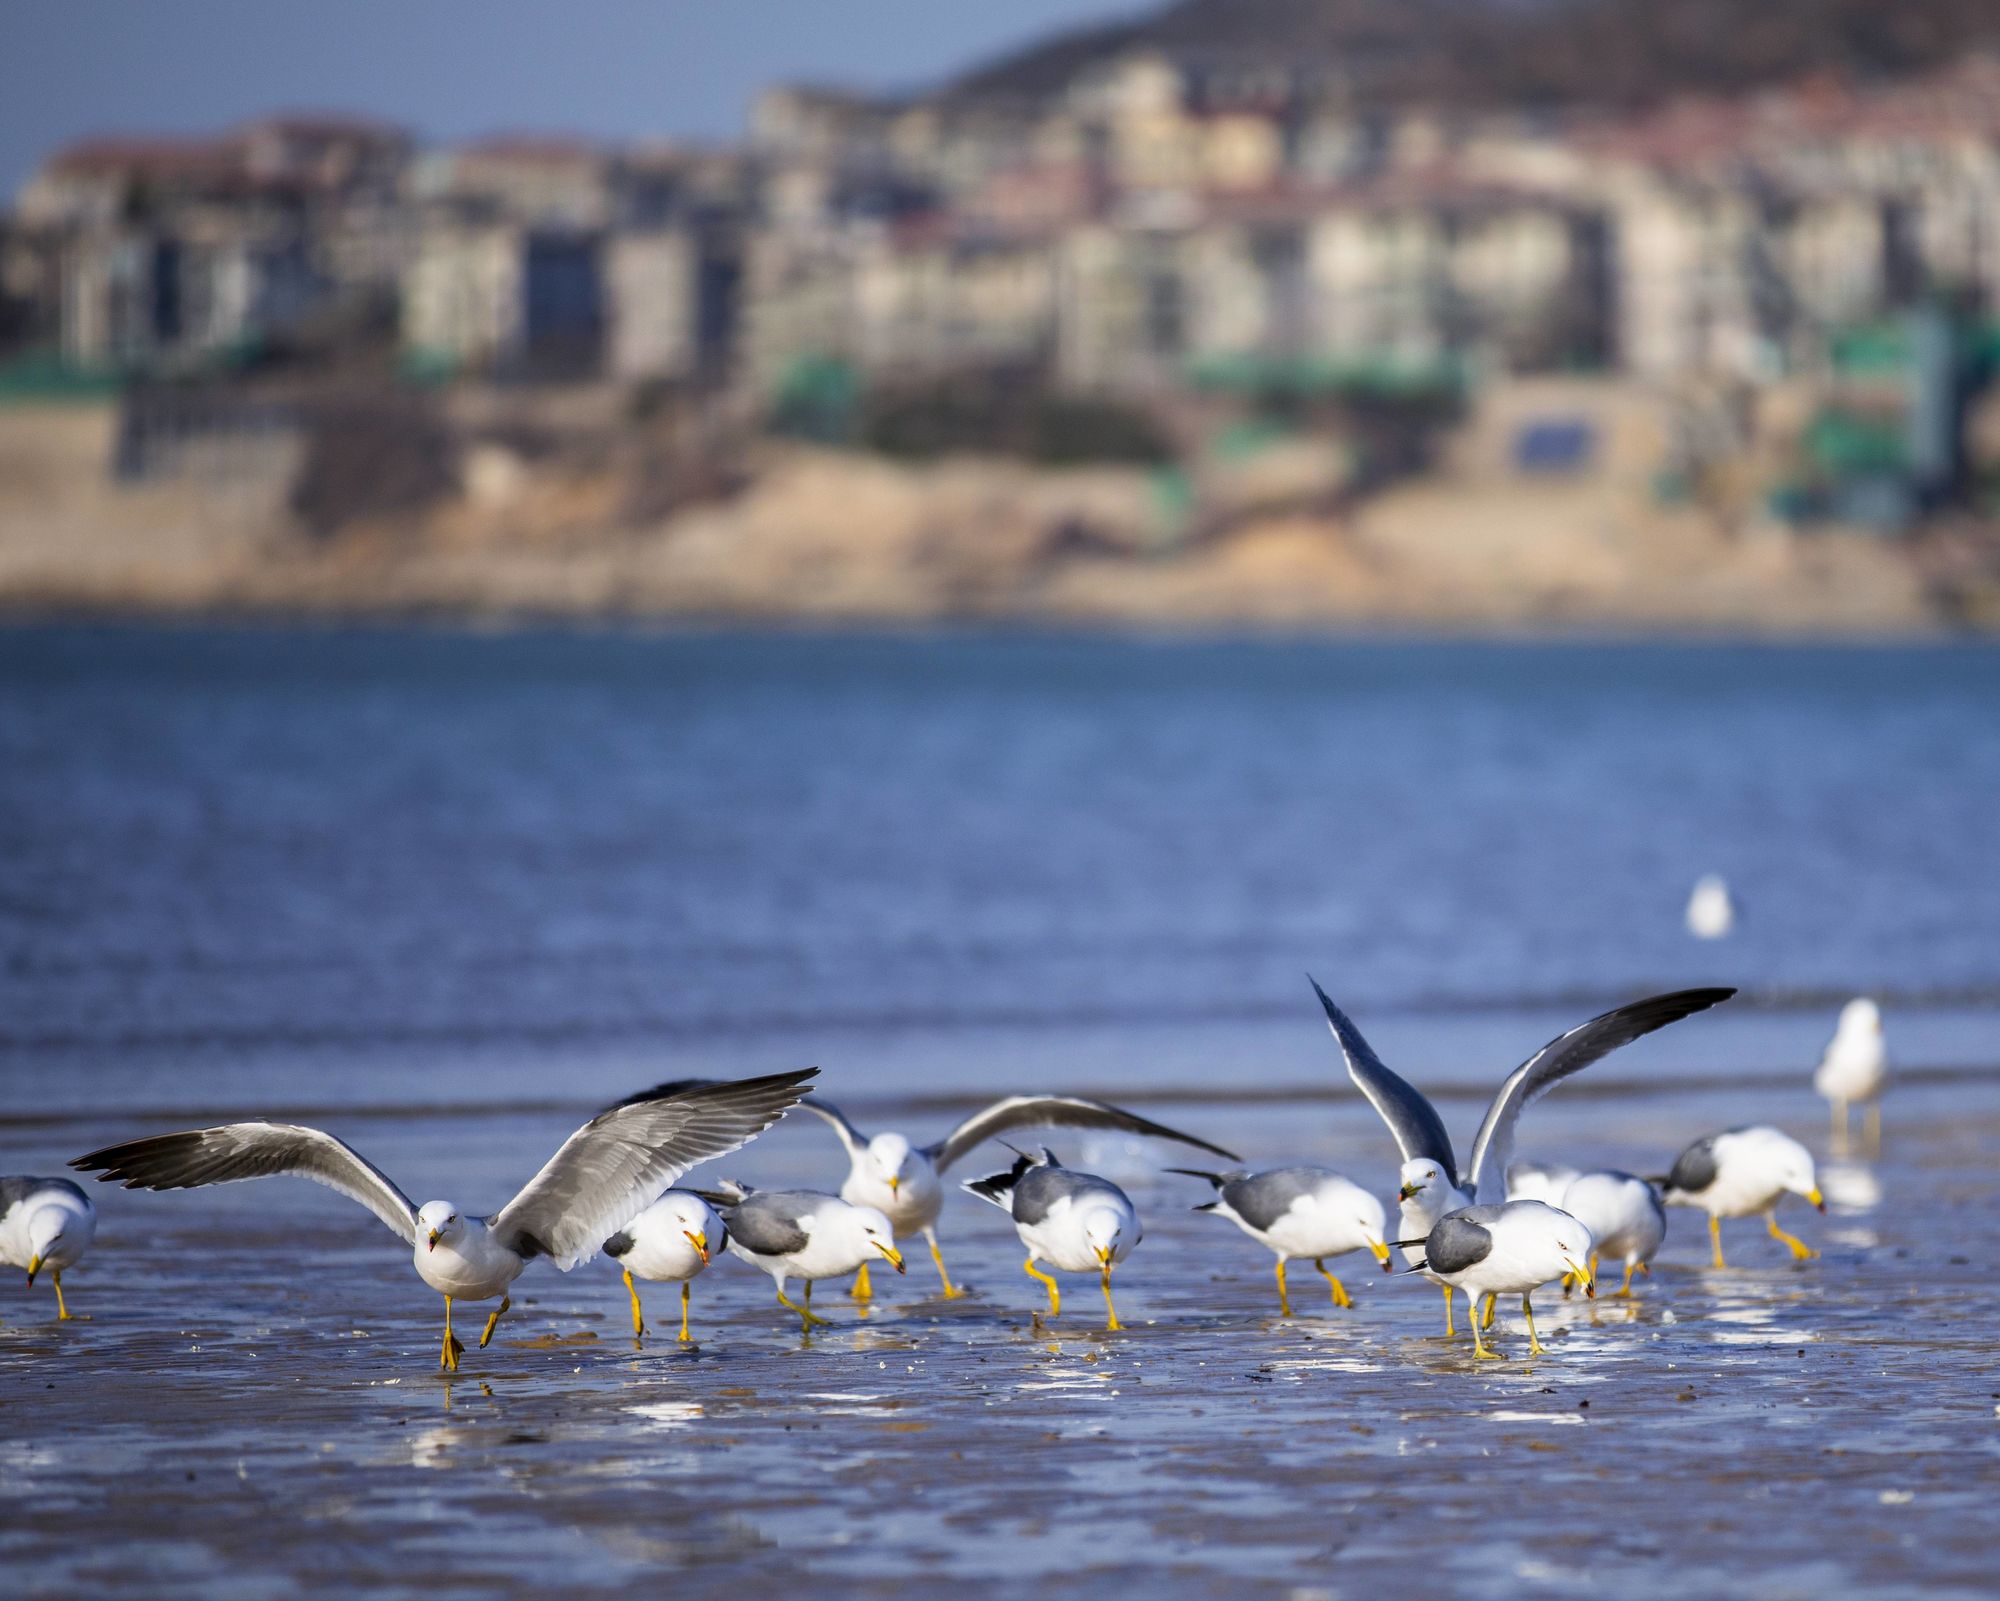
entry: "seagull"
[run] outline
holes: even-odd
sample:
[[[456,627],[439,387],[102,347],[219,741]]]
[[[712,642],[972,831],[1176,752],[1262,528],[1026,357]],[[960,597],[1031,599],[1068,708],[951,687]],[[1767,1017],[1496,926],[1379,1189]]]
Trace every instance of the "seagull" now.
[[[1358,1029],[1314,981],[1314,985],[1352,1078],[1387,1124],[1402,1154],[1399,1231],[1411,1240],[1426,1236],[1441,1216],[1473,1204],[1483,1175],[1504,1178],[1516,1124],[1524,1108],[1554,1085],[1617,1048],[1677,1020],[1720,1003],[1736,992],[1730,988],[1691,989],[1647,998],[1614,1009],[1560,1035],[1530,1057],[1505,1080],[1489,1106],[1472,1144],[1470,1168],[1462,1179],[1443,1121],[1429,1101],[1381,1062]],[[1446,1288],[1447,1336],[1454,1334],[1450,1283],[1445,1275],[1432,1273],[1432,1280]]]
[[[44,1266],[51,1268],[60,1320],[70,1320],[62,1288],[62,1270],[77,1263],[93,1243],[97,1212],[85,1192],[74,1182],[58,1177],[0,1176],[0,1263],[26,1269],[29,1287]]]
[[[1589,1232],[1575,1216],[1539,1201],[1525,1200],[1457,1209],[1439,1219],[1422,1240],[1397,1240],[1399,1246],[1421,1245],[1422,1255],[1416,1268],[1465,1293],[1473,1310],[1470,1319],[1477,1358],[1492,1359],[1499,1355],[1484,1344],[1478,1312],[1481,1295],[1491,1303],[1500,1294],[1520,1293],[1534,1355],[1543,1353],[1532,1317],[1531,1292],[1558,1277],[1571,1276],[1593,1297],[1596,1283],[1589,1261],[1593,1243]]]
[[[699,1193],[671,1189],[604,1242],[603,1252],[621,1265],[632,1308],[635,1344],[643,1339],[645,1324],[635,1279],[681,1283],[681,1342],[689,1342],[690,1281],[708,1268],[714,1251],[727,1243],[726,1226]]]
[[[1510,1163],[1506,1171],[1506,1200],[1535,1199],[1560,1208],[1563,1196],[1570,1184],[1580,1175],[1577,1169],[1555,1164],[1545,1165],[1523,1160]]]
[[[1730,934],[1734,926],[1736,911],[1727,883],[1720,875],[1708,874],[1699,879],[1692,890],[1685,914],[1687,928],[1696,938],[1711,940],[1723,938]]]
[[[441,1369],[456,1372],[464,1348],[451,1329],[453,1301],[501,1299],[477,1343],[484,1348],[509,1305],[508,1288],[531,1259],[546,1255],[565,1273],[595,1255],[603,1243],[693,1165],[739,1149],[795,1105],[816,1067],[739,1081],[665,1085],[619,1102],[579,1129],[499,1213],[484,1218],[467,1215],[449,1201],[433,1200],[418,1208],[391,1180],[342,1141],[316,1128],[258,1120],[156,1136],[104,1148],[73,1160],[71,1166],[132,1187],[166,1191],[289,1173],[324,1184],[361,1203],[411,1248],[417,1274],[446,1299]]]
[[[1820,1253],[1778,1226],[1774,1209],[1786,1193],[1798,1194],[1824,1213],[1825,1207],[1812,1156],[1803,1145],[1771,1126],[1757,1125],[1730,1130],[1696,1140],[1679,1154],[1668,1177],[1660,1180],[1665,1204],[1699,1207],[1708,1212],[1715,1268],[1725,1268],[1719,1220],[1763,1213],[1771,1235],[1786,1244],[1797,1261],[1811,1259]]]
[[[1831,1103],[1834,1149],[1840,1155],[1848,1150],[1850,1107],[1855,1101],[1867,1104],[1866,1134],[1869,1154],[1879,1156],[1881,1135],[1880,1098],[1886,1083],[1888,1065],[1880,1009],[1874,1000],[1862,997],[1849,1000],[1841,1011],[1834,1036],[1826,1048],[1813,1080],[1815,1091]]]
[[[1352,1305],[1344,1284],[1324,1264],[1324,1259],[1362,1249],[1372,1251],[1387,1273],[1394,1266],[1386,1240],[1384,1210],[1379,1199],[1338,1173],[1322,1167],[1296,1166],[1252,1174],[1240,1172],[1224,1175],[1179,1168],[1168,1170],[1208,1181],[1218,1193],[1216,1198],[1193,1209],[1225,1217],[1277,1255],[1276,1273],[1282,1316],[1292,1316],[1286,1280],[1287,1261],[1296,1258],[1308,1259],[1329,1282],[1333,1304],[1344,1309]]]
[[[763,1191],[726,1181],[715,1192],[704,1192],[702,1197],[720,1210],[728,1229],[728,1251],[772,1276],[779,1304],[801,1316],[803,1334],[829,1323],[809,1309],[813,1281],[848,1273],[880,1254],[901,1274],[906,1270],[887,1216],[873,1207],[855,1205],[836,1196],[816,1191]],[[788,1280],[795,1277],[805,1281],[803,1304],[792,1302],[784,1291]]]
[[[959,1295],[946,1270],[935,1228],[945,1196],[939,1175],[984,1140],[1025,1127],[1060,1127],[1112,1129],[1175,1141],[1235,1161],[1233,1152],[1100,1101],[1075,1096],[1023,1095],[1002,1098],[966,1119],[943,1138],[926,1146],[914,1146],[906,1136],[893,1132],[865,1136],[836,1107],[816,1100],[802,1104],[835,1128],[852,1163],[840,1196],[855,1204],[876,1208],[890,1218],[899,1240],[921,1233],[928,1243],[947,1299]],[[851,1293],[860,1301],[871,1298],[868,1269],[864,1262]]]
[[[1134,1206],[1120,1188],[1104,1178],[1063,1168],[1046,1148],[1038,1158],[1020,1153],[1010,1170],[967,1182],[962,1187],[1007,1211],[1029,1253],[1023,1270],[1047,1288],[1050,1317],[1060,1314],[1060,1292],[1057,1280],[1035,1267],[1043,1259],[1062,1272],[1099,1272],[1107,1307],[1109,1332],[1121,1329],[1111,1294],[1111,1270],[1142,1240],[1142,1230]]]
[[[1633,1272],[1644,1271],[1650,1277],[1650,1262],[1665,1238],[1668,1222],[1658,1193],[1648,1181],[1620,1171],[1607,1169],[1580,1174],[1568,1185],[1560,1201],[1560,1209],[1579,1220],[1593,1235],[1591,1266],[1595,1275],[1601,1256],[1623,1264],[1623,1280],[1615,1295],[1630,1297]]]

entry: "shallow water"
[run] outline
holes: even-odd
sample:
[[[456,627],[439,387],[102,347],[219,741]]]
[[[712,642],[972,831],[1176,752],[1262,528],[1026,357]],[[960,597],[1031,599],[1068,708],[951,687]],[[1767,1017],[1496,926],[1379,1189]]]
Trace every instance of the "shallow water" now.
[[[595,1104],[658,1078],[813,1062],[856,1119],[929,1133],[1002,1088],[1102,1089],[1268,1162],[1327,1161],[1388,1193],[1394,1152],[1345,1081],[1301,974],[1311,967],[1466,1136],[1497,1077],[1560,1027],[1648,987],[1725,980],[1745,996],[1607,1060],[1529,1114],[1524,1152],[1657,1171],[1689,1137],[1756,1118],[1826,1143],[1806,1074],[1848,990],[1885,995],[1899,1069],[1885,1157],[1830,1172],[1831,1215],[1786,1217],[1827,1254],[1799,1267],[1752,1222],[1730,1227],[1731,1270],[1708,1270],[1700,1218],[1684,1212],[1636,1303],[1540,1301],[1547,1357],[1527,1361],[1517,1308],[1502,1309],[1498,1364],[1444,1340],[1436,1290],[1347,1260],[1354,1311],[1334,1312],[1306,1268],[1280,1321],[1266,1253],[1224,1223],[1189,1212],[1202,1187],[1158,1171],[1174,1152],[1069,1136],[1050,1143],[1129,1186],[1148,1234],[1116,1280],[1126,1331],[1106,1337],[1094,1284],[1066,1284],[1064,1317],[1042,1331],[1006,1220],[966,1195],[949,1203],[945,1241],[967,1300],[937,1302],[922,1252],[865,1315],[823,1286],[840,1326],[805,1343],[756,1275],[728,1260],[695,1284],[696,1346],[655,1338],[636,1352],[615,1271],[531,1269],[493,1347],[438,1375],[439,1308],[386,1232],[338,1196],[282,1183],[158,1197],[105,1189],[99,1250],[65,1281],[82,1320],[56,1325],[46,1287],[0,1284],[0,1570],[35,1595],[243,1596],[681,1593],[1160,1592],[1178,1595],[1987,1594],[2000,1413],[1990,1252],[2000,981],[2000,742],[1991,735],[2000,653],[339,634],[28,630],[0,635],[0,1171],[53,1171],[74,1152],[193,1117],[321,1116],[422,1197],[492,1209]],[[825,1128],[797,1119],[717,1170],[768,1183],[832,1183],[841,1169]],[[1706,947],[1679,927],[1688,883],[1724,870],[1746,906],[1738,936]]]

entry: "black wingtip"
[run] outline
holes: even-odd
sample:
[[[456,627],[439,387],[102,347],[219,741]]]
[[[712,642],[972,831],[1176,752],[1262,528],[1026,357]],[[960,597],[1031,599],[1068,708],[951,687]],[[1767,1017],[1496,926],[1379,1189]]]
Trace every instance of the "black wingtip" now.
[[[1222,1175],[1210,1172],[1176,1167],[1167,1167],[1163,1171],[1170,1173],[1202,1179],[1219,1190],[1226,1181]]]

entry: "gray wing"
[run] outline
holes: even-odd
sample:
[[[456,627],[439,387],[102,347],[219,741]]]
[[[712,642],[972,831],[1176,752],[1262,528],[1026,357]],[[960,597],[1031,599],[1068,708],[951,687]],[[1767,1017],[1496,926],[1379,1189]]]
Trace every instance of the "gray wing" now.
[[[1351,1078],[1387,1124],[1405,1161],[1424,1159],[1435,1161],[1457,1186],[1458,1170],[1450,1139],[1434,1106],[1418,1091],[1383,1064],[1355,1025],[1309,976],[1342,1051]]]
[[[1299,1198],[1315,1191],[1326,1174],[1311,1168],[1288,1168],[1247,1175],[1222,1185],[1221,1194],[1235,1213],[1254,1228],[1265,1231],[1287,1214]]]
[[[564,1272],[595,1255],[601,1245],[696,1164],[739,1149],[796,1104],[816,1067],[741,1081],[699,1081],[617,1104],[578,1130],[490,1223],[499,1242],[527,1257],[548,1254]]]
[[[1082,1097],[1045,1095],[1007,1097],[972,1115],[924,1152],[940,1172],[985,1140],[1006,1132],[1027,1127],[1069,1127],[1119,1130],[1174,1141],[1235,1161],[1234,1153],[1213,1144],[1103,1102]]]
[[[1510,1074],[1490,1105],[1473,1144],[1467,1185],[1476,1197],[1482,1176],[1488,1168],[1503,1176],[1511,1153],[1515,1126],[1524,1108],[1562,1079],[1585,1068],[1617,1048],[1680,1019],[1718,1004],[1735,994],[1734,988],[1700,988],[1653,996],[1611,1010],[1555,1038]]]
[[[1491,1214],[1495,1209],[1468,1208],[1444,1215],[1433,1227],[1425,1242],[1424,1261],[1431,1271],[1442,1274],[1460,1272],[1484,1259],[1492,1249],[1492,1235],[1476,1215],[1483,1211]]]
[[[828,1199],[814,1192],[757,1192],[729,1209],[726,1221],[731,1237],[745,1249],[760,1256],[788,1256],[806,1247],[810,1237],[799,1221],[800,1215]]]
[[[1714,1183],[1718,1170],[1714,1147],[1717,1136],[1707,1136],[1692,1143],[1680,1153],[1665,1181],[1667,1189],[1690,1195],[1700,1194]]]
[[[279,1175],[301,1176],[332,1188],[363,1205],[408,1244],[416,1243],[416,1207],[390,1179],[339,1139],[315,1128],[264,1121],[253,1121],[150,1137],[97,1150],[70,1162],[78,1170],[98,1173],[103,1181],[122,1180],[127,1189],[172,1190]]]
[[[1037,1166],[1022,1176],[1013,1187],[1010,1211],[1015,1222],[1033,1225],[1043,1221],[1058,1203],[1066,1199],[1072,1200],[1087,1193],[1107,1193],[1122,1196],[1122,1192],[1103,1178],[1078,1173],[1053,1165]]]
[[[817,1115],[832,1126],[844,1145],[851,1159],[858,1158],[868,1145],[868,1138],[836,1107],[816,1097],[800,1102],[800,1109]]]

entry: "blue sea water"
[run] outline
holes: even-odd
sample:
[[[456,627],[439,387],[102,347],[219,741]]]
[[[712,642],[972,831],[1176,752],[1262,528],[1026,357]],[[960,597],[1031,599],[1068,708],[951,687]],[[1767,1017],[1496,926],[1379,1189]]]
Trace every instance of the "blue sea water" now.
[[[1215,1084],[1330,1086],[1331,1051],[1303,976],[1309,970],[1430,1082],[1482,1084],[1557,1028],[1649,988],[1726,981],[1745,996],[1691,1048],[1641,1045],[1616,1072],[1804,1072],[1848,992],[1880,994],[1903,1063],[1952,1070],[1990,1063],[2000,1009],[2000,652],[1987,647],[1853,648],[434,631],[31,627],[0,632],[0,1076],[52,1063],[51,1112],[99,1107],[383,1106],[594,1097],[681,1072],[820,1062],[847,1094],[966,1096],[1000,1084],[1166,1092]],[[1706,944],[1682,927],[1687,890],[1699,873],[1724,873],[1743,907],[1734,936]]]

